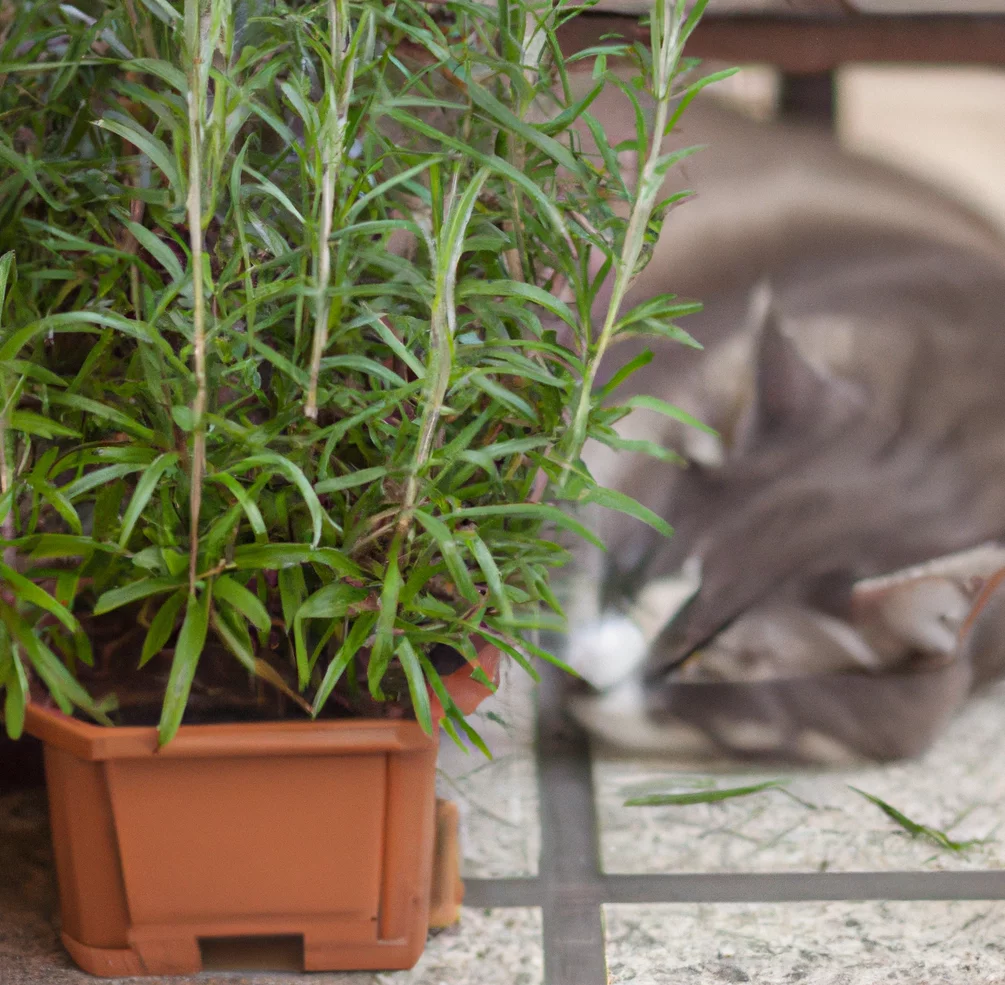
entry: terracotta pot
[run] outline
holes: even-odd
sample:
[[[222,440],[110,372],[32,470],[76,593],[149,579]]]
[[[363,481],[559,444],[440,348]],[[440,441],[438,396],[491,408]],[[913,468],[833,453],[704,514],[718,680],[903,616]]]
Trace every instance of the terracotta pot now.
[[[223,942],[281,939],[301,945],[303,970],[409,969],[423,951],[427,932],[434,845],[436,742],[411,721],[325,721],[183,726],[174,740],[159,751],[154,728],[95,726],[29,705],[26,729],[45,742],[45,759],[65,946],[79,966],[99,976],[195,973],[203,968],[203,952]]]
[[[444,686],[462,714],[466,716],[475,711],[482,702],[493,694],[493,690],[485,685],[473,679],[474,666],[466,662],[462,667],[450,674],[443,677]],[[482,641],[477,652],[477,663],[494,686],[499,684],[501,654],[496,646]],[[435,722],[445,717],[442,705],[430,687],[429,691],[432,717]]]

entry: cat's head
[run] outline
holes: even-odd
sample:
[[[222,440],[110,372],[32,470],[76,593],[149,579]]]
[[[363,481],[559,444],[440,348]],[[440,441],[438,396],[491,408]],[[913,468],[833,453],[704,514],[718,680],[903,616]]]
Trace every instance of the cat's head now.
[[[748,327],[699,360],[697,372],[663,395],[715,428],[715,436],[681,423],[631,415],[624,430],[635,438],[656,427],[649,437],[681,452],[688,462],[680,469],[653,460],[617,477],[618,485],[666,517],[675,527],[675,535],[667,541],[638,524],[607,516],[602,533],[608,544],[610,571],[608,602],[628,610],[637,598],[656,582],[671,582],[682,571],[700,570],[700,588],[672,622],[669,611],[650,655],[671,664],[708,640],[742,612],[796,581],[812,601],[827,609],[850,588],[851,571],[842,570],[849,509],[861,509],[861,490],[856,490],[854,433],[869,409],[863,387],[847,381],[805,350],[799,325],[782,319],[766,288],[754,292]],[[847,503],[839,503],[838,489],[848,490]],[[671,589],[667,598],[682,597]]]

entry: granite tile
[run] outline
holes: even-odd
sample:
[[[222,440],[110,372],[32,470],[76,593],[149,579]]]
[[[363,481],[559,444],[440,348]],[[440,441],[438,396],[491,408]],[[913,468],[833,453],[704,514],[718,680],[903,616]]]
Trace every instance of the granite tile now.
[[[476,910],[465,907],[460,925],[432,935],[418,964],[410,971],[383,973],[312,973],[308,975],[288,972],[206,972],[193,976],[115,979],[123,985],[541,985],[543,970],[540,911],[535,909]],[[9,921],[5,916],[0,934],[0,981],[5,985],[90,985],[107,980],[95,978],[74,967],[62,949],[49,921],[40,917],[31,921],[22,914]]]
[[[495,695],[483,703],[470,720],[494,755],[490,761],[473,746],[462,752],[446,735],[441,740],[437,794],[458,804],[461,821],[462,876],[474,878],[519,877],[537,875],[540,838],[534,739],[534,683],[522,669],[508,661],[502,665],[500,685]]]
[[[682,764],[628,759],[598,748],[594,761],[604,870],[611,873],[877,871],[998,869],[1005,865],[1005,774],[1000,765],[1005,755],[1005,688],[1000,687],[971,702],[929,754],[910,762],[837,771],[744,771],[728,764]],[[646,793],[737,787],[775,779],[785,780],[792,797],[776,789],[717,803],[662,807],[624,807],[624,799]],[[961,853],[941,849],[925,838],[912,838],[880,810],[850,789],[850,784],[882,799],[916,821],[947,832],[953,841],[982,840]]]
[[[515,908],[484,910],[464,908],[460,924],[431,938],[424,954],[415,968],[407,972],[374,975],[373,985],[543,985],[542,912],[536,908]],[[340,976],[330,976],[327,982],[312,975],[310,982],[319,985],[357,985],[356,981],[344,983]],[[371,985],[368,979],[357,984]]]
[[[608,905],[605,910],[610,985],[718,985],[752,982],[762,985],[968,985],[1005,982],[1005,948],[1000,941],[1005,902],[859,902],[734,904]]]

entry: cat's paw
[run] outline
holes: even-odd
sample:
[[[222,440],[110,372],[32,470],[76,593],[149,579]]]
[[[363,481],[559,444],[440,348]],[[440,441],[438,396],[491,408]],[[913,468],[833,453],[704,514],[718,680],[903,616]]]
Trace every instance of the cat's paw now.
[[[565,661],[593,688],[603,691],[625,680],[637,669],[646,658],[648,647],[643,632],[636,622],[623,614],[607,613],[597,620],[570,630]]]

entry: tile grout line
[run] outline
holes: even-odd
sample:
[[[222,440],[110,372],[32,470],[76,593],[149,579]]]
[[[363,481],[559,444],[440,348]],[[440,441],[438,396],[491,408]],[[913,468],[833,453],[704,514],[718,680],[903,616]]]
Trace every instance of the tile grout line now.
[[[912,901],[1005,900],[1005,870],[977,870],[971,871],[911,872],[751,873],[603,874],[592,882],[581,886],[582,894],[600,904],[665,904],[695,902],[765,902],[899,900]],[[533,878],[465,880],[467,905],[478,907],[508,907],[541,906],[544,893],[541,880]]]
[[[543,916],[544,985],[604,985],[607,981],[605,938],[601,910],[603,877],[599,865],[599,841],[589,744],[581,730],[564,716],[562,705],[562,683],[558,670],[546,668],[538,691],[537,758],[541,842],[538,880],[532,880]]]

